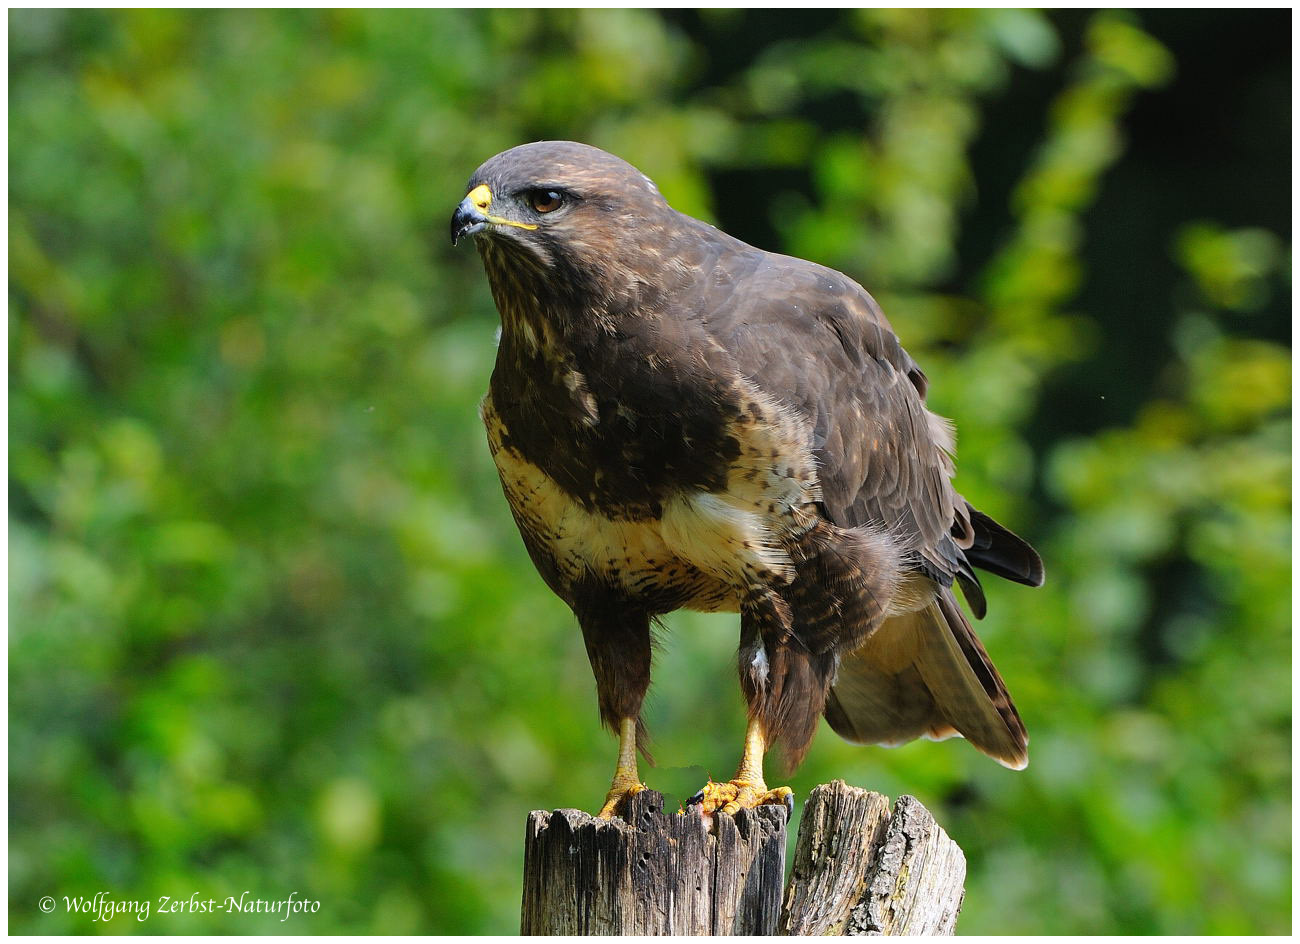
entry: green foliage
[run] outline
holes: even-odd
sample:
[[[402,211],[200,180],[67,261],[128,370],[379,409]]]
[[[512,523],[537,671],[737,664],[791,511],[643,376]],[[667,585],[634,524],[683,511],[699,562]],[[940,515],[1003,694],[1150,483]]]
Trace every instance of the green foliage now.
[[[10,12],[10,923],[14,932],[510,933],[517,925],[521,835],[529,808],[596,805],[613,767],[613,742],[597,728],[592,680],[572,617],[535,576],[500,494],[475,411],[493,360],[495,313],[475,257],[446,248],[446,220],[474,166],[500,149],[537,137],[585,139],[640,165],[681,210],[716,220],[730,174],[784,182],[744,197],[779,249],[841,268],[873,290],[932,380],[931,402],[961,430],[960,490],[1041,546],[1050,582],[1039,592],[987,582],[991,613],[981,628],[1034,738],[1027,772],[1001,770],[960,743],[862,750],[824,733],[791,783],[798,792],[835,777],[929,803],[972,860],[964,933],[1280,933],[1290,927],[1289,355],[1265,321],[1289,291],[1289,247],[1260,221],[1200,219],[1168,232],[1141,266],[1179,265],[1166,351],[1149,351],[1152,392],[1124,425],[1061,436],[1041,421],[1062,407],[1043,395],[1064,367],[1086,365],[1122,313],[1070,308],[1095,279],[1082,247],[1108,237],[1089,212],[1127,146],[1123,122],[1140,97],[1175,81],[1176,58],[1130,14],[1091,13],[1073,43],[1061,21],[1023,10],[846,10],[737,60],[743,11],[702,11],[691,29],[648,11],[25,11]],[[735,764],[743,718],[732,665],[735,619],[681,613],[669,619],[648,714],[660,767],[646,772],[651,785],[680,797]],[[1053,83],[1045,111],[1021,118],[1036,130],[994,237],[963,258],[962,226],[982,197],[972,155],[997,100],[1015,83]],[[101,923],[65,912],[62,896],[237,898],[245,890],[270,901],[295,892],[322,903],[316,915],[159,915]]]

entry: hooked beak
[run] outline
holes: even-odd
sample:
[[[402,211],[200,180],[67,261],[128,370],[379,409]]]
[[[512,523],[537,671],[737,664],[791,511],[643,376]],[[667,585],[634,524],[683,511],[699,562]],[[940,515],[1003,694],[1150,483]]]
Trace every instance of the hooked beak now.
[[[452,217],[450,230],[453,246],[463,236],[476,234],[486,228],[488,224],[513,227],[525,230],[537,230],[537,224],[523,222],[487,213],[493,201],[493,194],[485,183],[476,187],[461,201]]]
[[[486,216],[475,204],[468,195],[459,204],[453,214],[450,224],[450,233],[452,244],[456,245],[462,237],[474,235],[485,228],[488,221]]]

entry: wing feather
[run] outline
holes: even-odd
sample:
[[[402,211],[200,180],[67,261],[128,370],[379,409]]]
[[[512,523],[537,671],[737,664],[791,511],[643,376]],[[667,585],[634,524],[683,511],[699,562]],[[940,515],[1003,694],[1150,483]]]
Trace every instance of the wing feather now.
[[[748,279],[732,279],[705,295],[704,325],[734,359],[740,372],[760,389],[783,399],[785,407],[798,411],[813,434],[809,446],[817,463],[825,517],[841,528],[875,527],[887,530],[921,570],[948,586],[964,561],[951,535],[957,507],[966,508],[949,481],[953,467],[946,450],[951,442],[946,426],[924,407],[925,377],[903,348],[874,298],[846,276],[809,262],[750,250],[746,262]]]

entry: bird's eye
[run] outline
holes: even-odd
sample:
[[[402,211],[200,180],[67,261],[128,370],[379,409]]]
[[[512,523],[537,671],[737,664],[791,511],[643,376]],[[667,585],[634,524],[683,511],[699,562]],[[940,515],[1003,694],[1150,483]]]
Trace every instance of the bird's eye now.
[[[564,196],[559,191],[538,189],[530,192],[529,201],[533,209],[540,214],[550,213],[558,209],[564,202]]]

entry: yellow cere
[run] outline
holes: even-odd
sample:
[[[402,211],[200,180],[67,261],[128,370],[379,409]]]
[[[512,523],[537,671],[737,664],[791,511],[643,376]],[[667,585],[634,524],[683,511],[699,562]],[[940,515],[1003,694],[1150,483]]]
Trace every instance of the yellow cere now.
[[[471,203],[481,212],[486,212],[492,201],[492,194],[489,188],[485,183],[474,188],[467,196]]]
[[[481,184],[469,192],[467,198],[484,216],[489,223],[512,226],[527,230],[534,230],[538,228],[536,224],[532,224],[506,219],[502,217],[490,215],[486,212],[492,203],[493,196],[489,187],[485,184]]]

